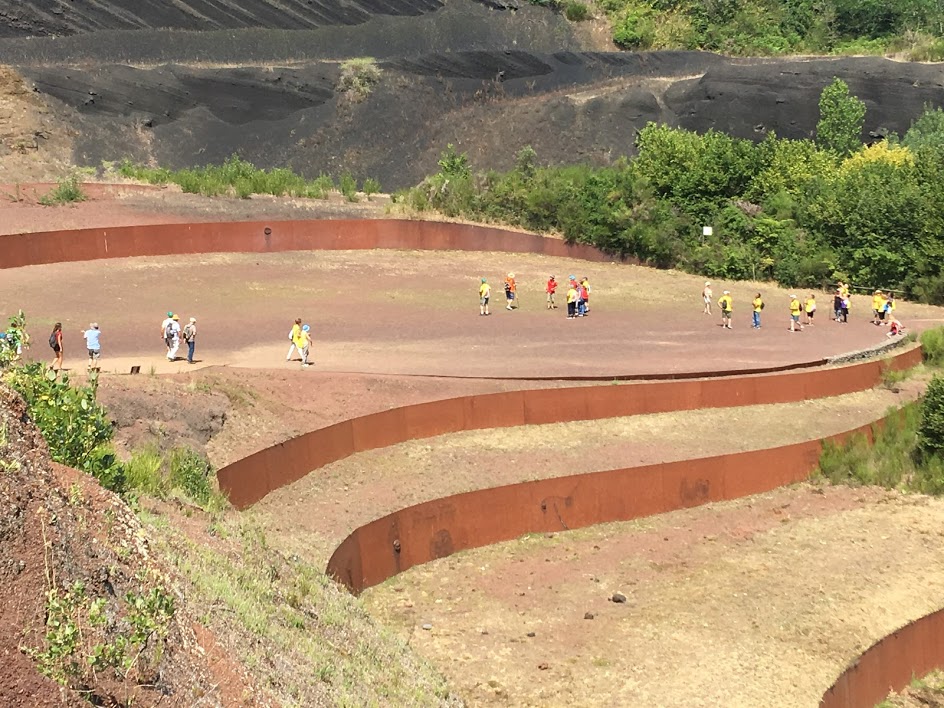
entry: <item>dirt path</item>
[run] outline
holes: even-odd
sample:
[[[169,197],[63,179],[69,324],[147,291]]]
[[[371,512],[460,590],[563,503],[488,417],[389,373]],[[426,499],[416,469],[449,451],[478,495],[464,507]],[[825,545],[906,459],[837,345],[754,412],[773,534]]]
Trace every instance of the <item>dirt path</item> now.
[[[801,333],[792,335],[774,313],[790,302],[785,291],[770,285],[763,286],[769,303],[766,328],[752,331],[744,303],[754,286],[717,283],[735,292],[735,330],[722,330],[717,319],[702,314],[699,300],[702,282],[694,276],[627,265],[598,264],[523,254],[389,251],[380,250],[265,254],[210,254],[193,258],[163,257],[33,266],[4,271],[0,299],[0,313],[25,309],[33,328],[33,355],[46,358],[46,334],[55,321],[64,323],[66,367],[85,368],[82,332],[92,320],[101,324],[104,371],[127,372],[133,364],[156,373],[185,371],[186,363],[167,364],[160,324],[167,310],[198,319],[197,359],[206,364],[247,367],[300,368],[285,362],[288,330],[296,316],[311,324],[315,340],[313,360],[318,371],[502,377],[646,374],[770,366],[819,358],[884,342],[884,331],[865,322],[858,300],[858,314],[848,326],[825,320]],[[592,316],[569,321],[560,310],[546,311],[544,289],[549,273],[565,283],[569,273],[590,277]],[[944,309],[902,302],[898,316],[926,327],[944,316]],[[502,306],[501,279],[513,269],[520,285],[521,309],[509,312]],[[482,275],[493,282],[493,315],[479,317],[477,291]]]
[[[944,590],[944,548],[939,541],[944,521],[944,501],[868,489],[826,488],[803,485],[748,499],[546,537],[532,537],[462,554],[414,569],[365,594],[371,613],[399,629],[419,652],[430,659],[473,705],[558,706],[755,706],[770,705],[813,706],[846,664],[874,641],[908,621],[941,607]],[[625,605],[608,601],[615,590],[628,596]]]
[[[278,489],[248,511],[284,549],[297,553],[319,565],[325,564],[333,550],[354,528],[398,509],[418,503],[471,490],[536,479],[755,449],[831,435],[872,420],[888,408],[916,396],[921,384],[910,381],[898,394],[882,389],[795,404],[772,405],[639,416],[605,420],[467,432],[401,444],[355,455],[330,465],[289,486]],[[722,425],[734,434],[718,436],[717,431]]]

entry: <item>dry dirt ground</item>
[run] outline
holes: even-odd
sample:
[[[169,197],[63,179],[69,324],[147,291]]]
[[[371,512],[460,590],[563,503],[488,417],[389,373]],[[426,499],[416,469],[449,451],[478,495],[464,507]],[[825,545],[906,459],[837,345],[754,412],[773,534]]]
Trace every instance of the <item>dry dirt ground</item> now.
[[[383,250],[260,254],[209,254],[204,256],[144,258],[34,266],[4,271],[0,299],[0,314],[25,310],[33,331],[32,357],[48,358],[47,334],[55,321],[63,322],[66,369],[83,369],[86,360],[81,333],[94,320],[102,330],[102,368],[107,372],[127,372],[131,365],[140,365],[142,372],[173,373],[189,368],[184,361],[168,364],[160,326],[167,310],[198,319],[197,360],[204,365],[283,369],[300,365],[286,363],[288,329],[297,316],[312,325],[314,370],[305,371],[474,377],[615,376],[761,367],[821,358],[885,342],[885,331],[865,321],[866,299],[857,297],[849,325],[829,321],[824,296],[818,325],[798,334],[787,332],[789,292],[771,285],[715,283],[716,289],[730,288],[734,294],[735,329],[722,330],[718,318],[701,313],[701,279],[675,271],[661,272],[629,265],[599,264],[522,254],[388,251]],[[590,277],[592,316],[569,321],[561,309],[549,312],[544,305],[544,283],[551,273],[565,283],[569,274]],[[902,303],[896,314],[915,330],[942,320],[943,309]],[[505,310],[500,282],[508,270],[517,273],[521,308]],[[764,329],[751,330],[747,304],[757,288],[767,297]],[[491,317],[479,317],[477,292],[480,276],[487,276],[494,286]]]
[[[430,500],[477,489],[584,472],[619,468],[757,449],[831,435],[871,421],[888,408],[913,399],[924,386],[920,380],[907,381],[897,394],[883,388],[844,396],[792,404],[691,411],[571,423],[472,431],[410,442],[357,454],[318,470],[299,481],[274,492],[247,511],[282,548],[323,567],[338,544],[357,527],[396,510]],[[717,436],[720,425],[731,431],[731,435]]]
[[[473,705],[556,706],[813,706],[843,668],[878,638],[940,606],[944,585],[942,538],[944,501],[874,489],[828,488],[804,485],[750,498],[618,524],[519,540],[461,554],[413,569],[366,593],[365,602],[372,614],[397,627],[421,654],[428,657]],[[628,597],[623,605],[609,600],[615,591]]]

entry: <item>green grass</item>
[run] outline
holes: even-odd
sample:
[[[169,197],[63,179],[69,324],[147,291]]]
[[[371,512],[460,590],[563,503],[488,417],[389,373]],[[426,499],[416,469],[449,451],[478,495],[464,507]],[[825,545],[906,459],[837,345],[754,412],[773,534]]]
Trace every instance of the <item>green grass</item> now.
[[[330,176],[322,174],[313,179],[308,179],[286,168],[276,168],[269,170],[256,167],[251,163],[234,155],[221,165],[214,165],[176,170],[147,167],[124,161],[117,168],[118,173],[127,178],[153,184],[177,184],[183,192],[211,196],[233,196],[244,198],[257,194],[265,194],[282,197],[288,197],[327,199],[332,191],[337,191],[334,182]]]
[[[81,187],[81,184],[77,176],[73,176],[59,180],[57,186],[49,192],[41,197],[39,203],[45,206],[57,206],[84,201],[88,198]]]
[[[460,705],[450,694],[444,680],[405,645],[371,619],[359,601],[330,580],[320,571],[297,557],[285,558],[268,544],[262,531],[236,518],[214,521],[214,536],[220,540],[220,547],[194,543],[152,515],[144,517],[163,557],[175,565],[188,587],[184,590],[190,606],[208,627],[235,649],[237,659],[249,668],[258,682],[284,705],[395,706]]]

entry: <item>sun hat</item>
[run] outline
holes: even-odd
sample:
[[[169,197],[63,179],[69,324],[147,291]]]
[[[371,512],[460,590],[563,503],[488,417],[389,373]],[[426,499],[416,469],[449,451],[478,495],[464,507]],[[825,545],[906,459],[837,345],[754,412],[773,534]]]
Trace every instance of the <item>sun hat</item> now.
[[[197,321],[195,317],[190,317],[189,321],[192,323],[195,323]]]
[[[310,331],[310,327],[308,324],[304,324],[302,328],[303,331],[306,332]]]
[[[93,322],[93,323],[90,324],[90,328],[93,329],[98,329],[99,327],[98,323]]]
[[[515,276],[514,272],[509,272],[507,277],[514,278]]]
[[[724,290],[723,293],[725,295],[730,294],[730,291],[726,290]]]
[[[172,317],[173,320],[177,321],[179,320],[179,316],[175,314]]]
[[[711,284],[710,282],[706,281],[705,284],[705,286],[710,286]]]

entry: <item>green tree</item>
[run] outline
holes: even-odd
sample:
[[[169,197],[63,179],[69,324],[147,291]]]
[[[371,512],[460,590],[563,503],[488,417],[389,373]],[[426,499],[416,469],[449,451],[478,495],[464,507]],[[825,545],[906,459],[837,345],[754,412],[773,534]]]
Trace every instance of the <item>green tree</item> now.
[[[816,130],[816,143],[824,148],[845,155],[852,152],[861,145],[861,138],[866,110],[865,103],[850,94],[848,85],[839,78],[834,78],[833,82],[822,91],[819,103],[820,117]]]
[[[922,406],[922,413],[918,436],[920,448],[925,455],[941,456],[944,451],[944,378],[936,375],[930,382],[926,391]]]
[[[905,146],[914,151],[927,147],[934,148],[944,148],[944,111],[939,107],[934,107],[928,104],[920,117],[914,121],[902,140]]]

